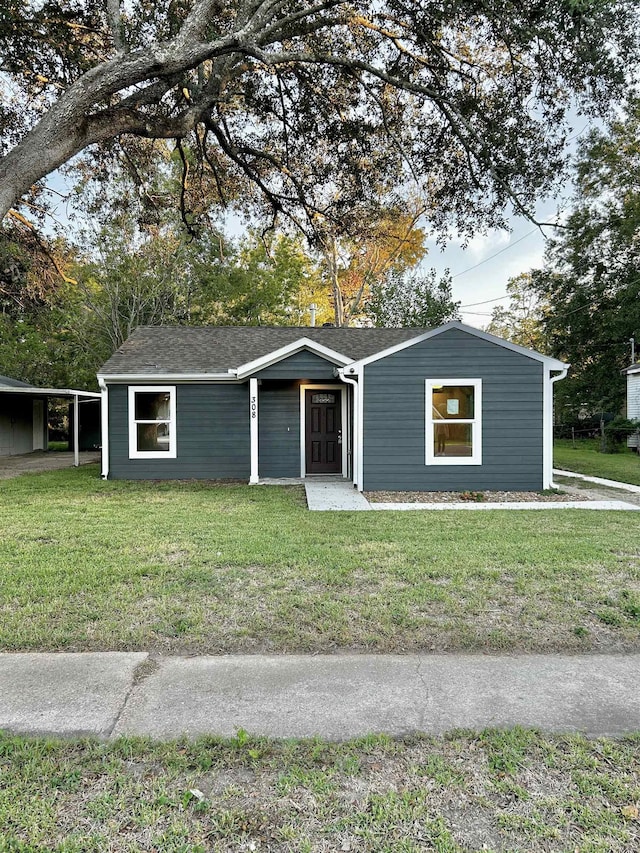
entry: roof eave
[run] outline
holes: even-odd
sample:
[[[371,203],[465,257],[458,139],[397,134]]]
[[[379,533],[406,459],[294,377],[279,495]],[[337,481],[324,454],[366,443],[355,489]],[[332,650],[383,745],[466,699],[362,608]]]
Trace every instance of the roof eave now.
[[[98,381],[114,383],[144,382],[145,383],[184,382],[238,381],[235,373],[211,373],[205,372],[183,373],[143,373],[139,372],[123,373],[106,373],[102,372],[97,374]]]
[[[71,389],[39,388],[34,386],[26,387],[20,387],[0,386],[0,393],[22,394],[36,396],[68,397],[80,397],[96,399],[100,399],[101,394],[97,392],[89,392],[81,390]]]

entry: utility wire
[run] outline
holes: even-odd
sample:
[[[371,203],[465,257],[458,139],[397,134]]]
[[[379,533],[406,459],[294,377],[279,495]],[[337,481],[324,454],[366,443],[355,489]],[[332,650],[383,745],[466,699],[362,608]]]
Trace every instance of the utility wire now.
[[[474,303],[465,304],[460,306],[462,308],[477,307],[475,306],[483,305],[498,301],[509,298],[509,294],[504,294],[506,295]],[[473,312],[467,312],[470,313],[475,313]]]
[[[496,257],[503,253],[538,231],[536,227],[517,240],[510,243],[502,249],[474,265],[452,276],[452,279],[457,278],[467,273],[492,260]]]

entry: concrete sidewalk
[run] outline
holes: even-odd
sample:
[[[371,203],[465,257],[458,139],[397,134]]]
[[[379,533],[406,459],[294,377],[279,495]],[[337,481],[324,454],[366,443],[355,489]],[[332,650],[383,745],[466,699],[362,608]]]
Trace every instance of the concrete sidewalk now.
[[[338,741],[374,732],[402,735],[417,731],[438,734],[454,728],[529,726],[548,732],[580,731],[590,735],[620,735],[640,730],[640,655],[600,655],[578,656],[542,655],[496,656],[472,655],[370,655],[170,657],[151,658],[146,653],[0,654],[0,729],[31,734],[84,735],[112,738],[122,735],[146,735],[160,739],[207,734],[232,736],[241,728],[251,733],[280,738],[317,736]]]

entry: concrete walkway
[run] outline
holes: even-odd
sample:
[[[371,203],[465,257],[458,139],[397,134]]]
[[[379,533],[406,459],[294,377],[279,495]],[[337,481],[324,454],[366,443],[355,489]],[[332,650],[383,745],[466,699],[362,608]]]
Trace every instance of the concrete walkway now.
[[[416,511],[423,510],[442,511],[446,510],[475,511],[498,510],[563,510],[574,509],[630,511],[640,511],[640,505],[627,501],[603,498],[590,500],[562,501],[482,502],[478,503],[446,502],[414,502],[410,503],[394,502],[382,502],[370,503],[363,495],[355,489],[350,481],[333,479],[304,480],[308,509],[312,511]]]
[[[578,479],[587,482],[640,495],[640,486],[613,480],[593,476],[589,476],[573,472],[560,469],[553,469],[554,476],[558,476]]]
[[[304,483],[308,507],[312,511],[366,511],[372,508],[364,496],[355,489],[351,481],[343,480],[319,480],[305,479]]]
[[[30,734],[85,735],[112,738],[122,735],[144,735],[159,739],[208,734],[232,736],[241,728],[251,733],[280,738],[317,736],[335,741],[377,732],[401,735],[416,732],[438,734],[454,728],[529,726],[548,732],[582,732],[592,736],[615,736],[640,731],[640,655],[557,656],[553,655],[492,656],[476,655],[388,655],[165,657],[153,659],[144,653],[0,654],[0,729]]]

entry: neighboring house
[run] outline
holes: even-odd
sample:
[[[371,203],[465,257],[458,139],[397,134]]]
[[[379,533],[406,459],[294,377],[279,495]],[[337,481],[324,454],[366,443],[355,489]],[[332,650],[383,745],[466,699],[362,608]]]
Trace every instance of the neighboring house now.
[[[79,450],[81,429],[83,420],[80,415],[80,402],[91,402],[94,408],[99,405],[100,395],[95,393],[66,389],[39,388],[22,381],[0,375],[0,457],[22,454],[40,450],[46,450],[48,446],[48,432],[47,419],[49,398],[60,398],[72,400],[74,417],[77,412],[78,430],[72,429],[72,436],[69,443],[71,449]]]
[[[627,380],[626,409],[626,417],[630,420],[636,420],[640,421],[640,363],[635,363],[622,372],[626,374]],[[638,447],[639,441],[638,433],[628,437],[627,443],[629,447]]]
[[[103,396],[102,415],[103,477],[137,479],[198,478],[239,478],[255,484],[264,478],[294,478],[333,474],[352,479],[357,489],[420,490],[541,489],[552,485],[553,383],[565,375],[569,365],[453,321],[434,330],[369,328],[139,327],[97,374]]]

